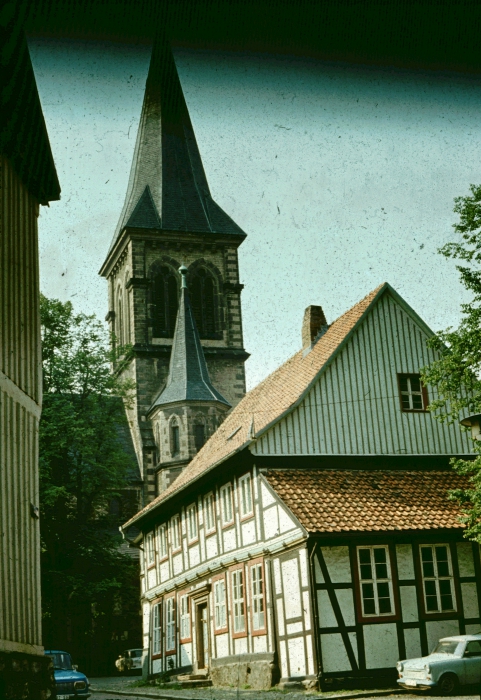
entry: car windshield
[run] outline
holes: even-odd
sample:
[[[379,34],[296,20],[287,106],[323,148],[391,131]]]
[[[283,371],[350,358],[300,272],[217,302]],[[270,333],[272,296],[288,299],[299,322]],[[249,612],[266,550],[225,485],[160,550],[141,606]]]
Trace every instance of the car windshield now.
[[[131,650],[131,657],[136,658],[138,658],[142,656],[142,650],[138,649],[139,650]]]
[[[67,653],[58,652],[54,653],[48,653],[47,655],[51,658],[53,662],[54,670],[72,670],[72,663],[70,655]]]
[[[440,654],[438,653],[445,654],[454,654],[456,650],[458,645],[458,641],[440,641],[432,653]]]

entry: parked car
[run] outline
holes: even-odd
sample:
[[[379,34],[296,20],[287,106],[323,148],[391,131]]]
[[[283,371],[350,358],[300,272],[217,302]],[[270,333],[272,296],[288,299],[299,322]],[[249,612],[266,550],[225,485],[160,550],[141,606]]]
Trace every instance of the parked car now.
[[[450,694],[456,691],[459,686],[475,684],[481,684],[481,633],[477,634],[454,636],[441,639],[434,650],[429,656],[401,661],[397,663],[398,676],[398,684],[404,688],[425,690],[435,688],[443,694]]]
[[[76,698],[90,698],[88,678],[82,673],[77,670],[77,666],[72,665],[72,660],[70,654],[64,651],[54,650],[45,650],[45,655],[49,656],[53,661],[57,700],[70,700]]]
[[[142,670],[142,659],[143,649],[129,649],[120,654],[118,658],[115,662],[115,666],[120,673],[136,670]]]

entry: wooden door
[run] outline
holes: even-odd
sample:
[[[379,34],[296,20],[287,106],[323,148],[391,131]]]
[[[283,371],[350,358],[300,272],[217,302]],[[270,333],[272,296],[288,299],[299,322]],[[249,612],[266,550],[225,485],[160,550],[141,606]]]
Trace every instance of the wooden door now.
[[[196,605],[196,619],[197,641],[197,668],[201,670],[208,668],[209,656],[209,633],[208,616],[207,601]]]

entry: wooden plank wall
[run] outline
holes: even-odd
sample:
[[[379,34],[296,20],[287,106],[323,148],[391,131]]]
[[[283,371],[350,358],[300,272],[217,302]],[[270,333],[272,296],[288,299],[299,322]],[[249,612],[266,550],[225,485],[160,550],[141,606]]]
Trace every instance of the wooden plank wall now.
[[[38,205],[35,199],[24,186],[5,157],[0,156],[0,649],[25,651],[41,645],[40,554],[39,521],[31,515],[31,504],[38,506],[38,428],[41,400],[41,358],[39,312],[39,289],[37,227]]]
[[[299,406],[257,440],[253,452],[260,455],[337,454],[362,455],[443,454],[468,454],[472,452],[470,440],[458,425],[441,424],[428,412],[401,412],[397,377],[398,373],[416,373],[434,359],[434,353],[426,345],[427,335],[408,312],[387,292],[374,307],[338,356],[321,376]]]

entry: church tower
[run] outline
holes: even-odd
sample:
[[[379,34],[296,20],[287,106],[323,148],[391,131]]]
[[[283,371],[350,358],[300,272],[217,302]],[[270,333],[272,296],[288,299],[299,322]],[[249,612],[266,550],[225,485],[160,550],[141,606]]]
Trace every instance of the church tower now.
[[[172,481],[216,428],[230,406],[235,406],[245,394],[244,362],[248,357],[243,345],[239,274],[237,249],[247,235],[212,199],[172,54],[166,43],[156,43],[153,49],[125,203],[106,259],[99,273],[108,279],[110,328],[119,344],[133,344],[133,358],[124,376],[135,381],[135,396],[127,414],[144,484],[144,505]],[[174,362],[183,352],[196,354],[197,360],[188,354],[184,380],[194,367],[204,392],[214,391],[214,397],[203,393],[198,406],[177,391],[183,381]],[[181,288],[181,276],[186,288]]]

